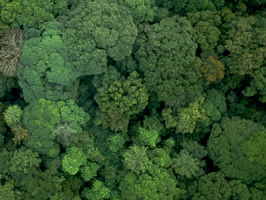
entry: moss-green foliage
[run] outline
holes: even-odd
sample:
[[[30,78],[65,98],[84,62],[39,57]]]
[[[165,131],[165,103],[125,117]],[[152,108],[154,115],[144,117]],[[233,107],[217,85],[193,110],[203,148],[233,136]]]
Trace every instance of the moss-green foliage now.
[[[102,200],[107,199],[111,197],[111,190],[109,188],[105,187],[104,183],[100,181],[96,180],[93,184],[93,185],[91,189],[87,188],[85,188],[82,192],[81,196],[85,198],[87,200]]]
[[[266,46],[265,27],[260,27],[258,24],[259,21],[264,19],[259,19],[254,16],[247,17],[239,17],[232,21],[230,25],[230,29],[227,33],[228,37],[225,41],[225,49],[230,52],[230,56],[227,56],[225,60],[227,65],[229,68],[231,73],[242,75],[249,74],[253,74],[255,70],[260,68],[264,64],[264,60],[266,56]]]
[[[189,179],[194,175],[196,175],[196,171],[200,170],[198,165],[200,164],[198,159],[196,158],[192,158],[194,157],[185,150],[181,150],[181,151],[177,156],[176,158],[173,158],[173,164],[172,166],[176,173],[177,174],[181,176],[185,176]]]
[[[94,137],[89,136],[87,132],[85,131],[84,131],[79,135],[79,139],[76,145],[78,148],[83,149],[83,151],[87,158],[88,159],[91,161],[99,163],[102,163],[105,159],[102,153],[102,152],[98,149],[102,147],[101,146],[96,144],[95,141]],[[89,131],[93,131],[89,133],[92,134],[92,132],[96,132],[98,129],[98,127],[94,128],[96,128]],[[101,142],[100,144],[102,145],[103,143]]]
[[[208,125],[216,121],[220,121],[222,117],[222,113],[223,115],[225,113],[227,109],[227,105],[225,100],[225,96],[220,92],[214,89],[210,89],[209,91],[208,89],[208,94],[204,104],[204,108],[206,109],[206,113],[208,117],[208,118],[205,123],[207,127]]]
[[[131,54],[130,56],[126,56],[125,59],[118,61],[115,63],[115,67],[117,70],[117,71],[121,73],[121,75],[126,77],[128,75],[126,74],[131,74],[132,72],[137,71],[137,66],[138,68],[137,62],[133,56]]]
[[[252,187],[249,188],[251,195],[251,199],[254,200],[264,200],[266,197],[265,193],[262,191],[256,188]]]
[[[266,190],[266,180],[265,178],[258,182],[254,182],[256,183],[252,184],[252,187],[249,187],[249,188],[251,195],[251,199],[254,200],[256,199],[261,200],[265,199],[266,197],[265,188]]]
[[[82,128],[90,118],[89,114],[85,112],[84,113],[84,109],[75,104],[74,100],[70,99],[65,102],[60,101],[58,104],[60,115],[60,124],[58,124],[55,128],[55,133],[57,137],[57,141],[61,143],[66,146],[70,145],[70,143],[76,141],[79,134],[81,134],[81,133],[83,129]]]
[[[204,146],[195,141],[188,141],[186,142],[181,145],[188,153],[192,155],[196,158],[201,159],[206,156],[208,152],[206,151]]]
[[[47,25],[44,32],[42,33],[42,37],[29,38],[24,44],[19,63],[24,67],[20,67],[18,71],[19,84],[23,91],[24,98],[28,103],[36,99],[43,98],[55,101],[60,100],[74,99],[77,94],[77,85],[74,84],[74,80],[82,74],[75,68],[73,63],[69,59],[69,48],[62,42],[61,36],[64,26],[60,23],[52,22]]]
[[[86,157],[83,152],[83,151],[75,147],[71,147],[66,149],[67,153],[64,157],[62,161],[62,163],[63,171],[64,171],[72,175],[74,175],[79,171],[79,167],[86,164]]]
[[[152,0],[121,0],[123,1],[119,1],[119,4],[127,7],[131,10],[133,19],[135,24],[137,25],[142,22],[144,21],[147,22],[153,22],[154,19],[157,13],[158,8],[156,5],[156,1]]]
[[[144,127],[141,127],[141,125],[138,129],[138,134],[137,139],[139,144],[144,146],[146,145],[154,148],[159,141],[159,132],[154,123],[152,126],[148,125],[146,125],[146,118],[143,123],[144,123]]]
[[[124,134],[127,132],[128,126],[129,121],[132,114],[137,114],[145,108],[148,103],[148,91],[146,87],[142,82],[142,78],[139,78],[139,74],[135,71],[131,73],[129,77],[125,81],[123,76],[119,80],[112,82],[113,76],[112,72],[116,76],[120,77],[120,76],[113,67],[110,67],[108,74],[100,76],[101,80],[100,84],[96,77],[94,80],[94,84],[97,88],[98,92],[94,97],[95,100],[99,106],[99,109],[96,113],[96,117],[94,121],[95,125],[102,125],[104,129],[109,128],[117,132],[121,130]]]
[[[153,150],[148,150],[148,152],[147,153],[150,159],[153,163],[154,164],[158,166],[158,167],[169,168],[172,164],[172,158],[170,156],[170,151],[167,149],[160,148],[156,148]]]
[[[194,12],[204,10],[215,10],[216,8],[214,2],[213,4],[213,0],[162,0],[163,4],[163,6],[167,8],[168,9],[174,9],[175,12],[182,15],[183,13],[183,15],[187,12]]]
[[[203,105],[204,103],[204,98],[201,96],[198,98],[193,102],[189,103],[188,107],[181,107],[177,108],[177,114],[172,115],[172,110],[171,108],[167,108],[163,109],[162,114],[163,118],[165,121],[166,128],[176,127],[176,133],[181,133],[183,134],[188,133],[192,133],[194,130],[197,122],[204,122],[207,120],[205,107],[204,109]]]
[[[125,168],[130,170],[138,175],[142,172],[144,173],[145,171],[149,170],[151,163],[146,153],[147,147],[146,148],[142,146],[141,147],[137,146],[130,146],[128,150],[124,153],[124,159],[123,161]]]
[[[1,23],[7,24],[12,24],[23,25],[24,28],[35,28],[43,31],[46,25],[50,22],[55,21],[54,15],[56,15],[62,11],[62,10],[67,8],[67,4],[66,1],[60,0],[48,0],[43,2],[36,0],[15,0],[13,1],[5,0],[0,2],[0,13]]]
[[[212,129],[210,137],[207,144],[207,148],[209,157],[213,160],[214,164],[219,167],[221,172],[222,172],[228,177],[232,178],[236,178],[248,184],[254,181],[258,181],[262,178],[266,177],[266,173],[264,167],[256,163],[250,161],[243,150],[241,146],[251,137],[253,133],[262,131],[265,132],[266,130],[263,126],[255,122],[249,121],[251,120],[240,119],[240,117],[233,117],[231,118],[223,118],[220,124],[215,124]]]
[[[213,82],[216,83],[220,81],[224,78],[224,72],[225,68],[223,64],[219,59],[219,58],[214,51],[203,51],[205,52],[201,53],[201,57],[203,61],[203,64],[201,68],[200,68],[206,80],[207,80],[206,85],[207,85]]]
[[[67,199],[67,197],[63,194],[62,189],[62,182],[66,179],[62,176],[58,176],[58,171],[54,169],[46,169],[45,171],[37,170],[37,169],[33,167],[27,172],[29,173],[18,176],[15,176],[17,183],[21,184],[20,185],[20,188],[15,190],[15,199],[44,199],[42,198],[48,199],[52,197],[51,199],[61,199],[59,200]]]
[[[266,133],[261,131],[262,132],[257,132],[253,133],[249,139],[244,143],[242,144],[242,148],[245,153],[248,157],[250,162],[253,162],[261,165],[266,166],[266,142],[265,144],[266,138]]]
[[[33,152],[31,149],[27,149],[24,147],[23,147],[18,150],[15,150],[13,157],[10,160],[10,165],[11,163],[10,170],[12,172],[19,172],[28,173],[29,168],[33,167],[31,166],[39,167],[40,162],[41,164],[41,159],[39,159],[39,156],[37,152]]]
[[[191,199],[194,200],[209,200],[218,199],[216,200],[228,199],[228,200],[232,198],[234,199],[249,200],[251,196],[246,184],[242,183],[238,180],[233,179],[233,180],[229,182],[225,178],[224,174],[220,172],[213,172],[199,178],[199,179],[196,184],[197,185],[196,190]]]
[[[202,11],[194,13],[190,13],[190,12],[187,13],[188,19],[189,20],[196,31],[197,38],[197,42],[199,46],[202,51],[213,50],[216,46],[217,44],[221,33],[217,27],[221,25],[222,23],[221,18],[218,14],[217,11],[213,11],[207,10],[206,11]]]
[[[154,200],[173,199],[178,199],[179,193],[180,195],[181,190],[176,186],[177,182],[176,180],[170,177],[166,170],[153,165],[149,172],[141,175],[138,177],[132,172],[127,173],[123,178],[118,188],[121,192],[123,199],[133,200],[144,199]]]
[[[177,123],[177,121],[176,116],[175,118],[172,114],[173,112],[171,108],[169,106],[168,108],[164,108],[162,111],[162,116],[165,121],[165,124],[166,128],[172,128],[176,127]]]
[[[39,99],[31,102],[24,110],[23,117],[23,124],[30,134],[30,139],[24,143],[25,145],[43,154],[49,153],[55,155],[51,151],[55,151],[59,153],[54,145],[54,140],[57,136],[57,141],[67,146],[70,142],[74,141],[72,139],[77,137],[82,131],[82,127],[90,118],[88,114],[81,108],[76,105],[73,100],[69,100],[65,102],[61,101],[56,102],[43,99]]]
[[[265,103],[266,101],[266,81],[264,77],[265,77],[266,73],[266,67],[264,66],[263,66],[259,68],[259,69],[254,71],[254,74],[251,74],[252,79],[253,77],[252,84],[249,85],[251,86],[246,87],[244,91],[243,89],[243,94],[248,97],[254,96],[254,95],[258,93],[260,96],[261,94],[260,98],[259,98],[262,103]]]
[[[202,122],[206,121],[206,111],[204,107],[203,108],[204,100],[204,99],[201,95],[200,97],[196,99],[196,101],[188,104],[190,105],[186,108],[179,108],[177,109],[178,115],[178,120],[176,132],[180,132],[183,134],[188,133],[192,133],[195,127],[197,122]]]
[[[75,60],[75,64],[79,70],[83,75],[100,74],[107,70],[107,56],[111,57],[115,60],[120,60],[131,54],[131,47],[137,36],[137,29],[133,21],[130,10],[125,6],[118,5],[117,3],[110,3],[106,0],[96,0],[94,1],[86,1],[71,12],[66,20],[66,31],[64,34],[63,39],[66,45],[70,47],[70,59]]]
[[[97,176],[97,172],[100,167],[100,166],[95,163],[88,162],[87,161],[86,166],[80,168],[80,170],[81,176],[85,182],[90,181],[93,177]]]
[[[23,124],[30,134],[30,139],[27,141],[22,141],[26,146],[33,149],[39,153],[44,154],[48,153],[50,149],[54,146],[55,132],[54,127],[60,123],[60,114],[58,106],[56,102],[51,101],[43,99],[39,99],[31,102],[23,111]]]
[[[192,101],[199,96],[202,90],[202,86],[199,82],[202,76],[199,68],[198,67],[200,61],[196,58],[195,53],[197,48],[195,31],[192,27],[190,23],[186,18],[176,15],[170,18],[164,18],[158,23],[151,25],[144,24],[142,28],[142,32],[136,42],[140,47],[135,54],[136,59],[140,62],[140,67],[144,74],[144,82],[150,92],[154,92],[157,96],[158,102],[165,101],[165,103],[169,105],[174,104],[183,104],[189,101]]]
[[[20,106],[16,105],[12,106],[10,106],[5,110],[4,115],[4,119],[7,125],[11,128],[20,123],[21,121],[22,114],[22,110]]]
[[[15,200],[15,195],[13,190],[14,186],[14,181],[12,180],[8,182],[3,185],[0,185],[0,199],[13,200]]]
[[[125,140],[123,136],[119,134],[115,134],[117,135],[113,135],[108,138],[108,140],[110,143],[109,142],[109,147],[112,152],[116,152],[120,150],[119,149],[123,148],[124,144],[125,144]]]
[[[85,112],[83,108],[82,108],[77,105],[76,104],[73,99],[71,99],[64,102],[61,101],[57,103],[58,105],[61,119],[61,123],[66,123],[71,127],[69,128],[73,129],[72,133],[76,134],[80,134],[82,132],[82,128],[81,126],[86,124],[86,123],[90,118],[89,114]]]

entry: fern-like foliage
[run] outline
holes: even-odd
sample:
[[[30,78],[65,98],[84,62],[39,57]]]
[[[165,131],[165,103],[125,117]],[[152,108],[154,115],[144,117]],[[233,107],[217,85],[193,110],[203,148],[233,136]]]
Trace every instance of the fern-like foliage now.
[[[185,150],[181,150],[180,154],[175,158],[173,160],[173,166],[172,166],[176,173],[181,176],[185,176],[190,179],[193,175],[195,175],[197,170],[199,170],[199,166],[198,165],[200,164],[198,159],[193,158],[193,156],[188,153],[189,152]]]
[[[139,136],[138,134],[138,139],[141,145],[147,145],[151,147],[155,147],[156,146],[156,142],[158,142],[159,132],[156,127],[155,124],[151,125],[147,124],[145,118],[144,123],[144,127],[139,127],[138,130]],[[145,128],[145,126],[147,127],[149,128]]]
[[[129,148],[123,155],[125,159],[123,161],[126,168],[134,172],[135,172],[138,176],[140,172],[144,172],[149,169],[149,168],[151,165],[151,163],[148,158],[146,154],[147,147],[140,147],[135,145],[130,147]]]

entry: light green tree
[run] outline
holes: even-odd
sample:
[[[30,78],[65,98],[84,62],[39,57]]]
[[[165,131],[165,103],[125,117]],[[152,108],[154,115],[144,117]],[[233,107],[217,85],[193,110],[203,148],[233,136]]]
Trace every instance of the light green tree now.
[[[72,175],[74,175],[79,171],[79,167],[86,164],[86,157],[82,151],[76,147],[66,148],[67,153],[64,157],[62,161],[63,171],[64,171]]]

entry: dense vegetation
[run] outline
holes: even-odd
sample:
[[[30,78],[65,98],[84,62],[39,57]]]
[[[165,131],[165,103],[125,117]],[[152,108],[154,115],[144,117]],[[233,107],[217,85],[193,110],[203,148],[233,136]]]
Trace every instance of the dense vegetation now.
[[[183,200],[266,200],[266,9],[266,0],[46,0],[0,0],[0,200]]]

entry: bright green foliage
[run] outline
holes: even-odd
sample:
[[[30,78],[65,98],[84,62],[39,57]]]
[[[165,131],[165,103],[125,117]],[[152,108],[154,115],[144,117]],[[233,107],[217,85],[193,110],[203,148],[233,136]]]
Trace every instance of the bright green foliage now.
[[[10,170],[12,172],[18,172],[20,171],[24,173],[28,173],[28,169],[32,167],[32,166],[39,167],[40,162],[41,164],[41,159],[39,159],[39,154],[35,152],[34,152],[30,149],[25,149],[27,148],[23,147],[15,151],[13,156],[10,160],[10,165],[11,163]]]
[[[178,199],[179,195],[181,191],[180,189],[176,187],[177,181],[169,176],[166,170],[153,165],[149,173],[143,174],[138,177],[132,172],[127,173],[120,183],[118,188],[121,192],[123,199],[132,200],[137,200],[141,199],[150,200],[157,200],[174,199]]]
[[[18,70],[19,84],[23,91],[24,98],[28,103],[35,99],[44,98],[55,101],[60,100],[66,100],[70,98],[74,98],[76,95],[77,86],[72,83],[77,77],[81,75],[74,66],[74,65],[69,59],[68,53],[69,49],[63,43],[61,36],[64,27],[61,23],[52,22],[46,26],[45,30],[42,34],[42,37],[30,38],[24,44],[19,62],[21,66]]]
[[[83,151],[79,149],[76,147],[71,147],[66,149],[67,154],[64,157],[62,161],[62,163],[63,171],[68,173],[72,175],[74,175],[79,171],[79,167],[86,164],[86,157],[83,152]]]
[[[15,1],[9,2],[9,0],[6,1],[6,2],[1,5],[1,12],[0,17],[1,15],[1,21],[5,23],[9,24],[13,22],[17,19],[17,15],[21,13],[22,12],[22,8],[20,3],[19,1]]]
[[[204,10],[206,11],[204,11],[193,13],[187,12],[188,20],[189,20],[196,31],[197,38],[197,42],[199,46],[202,51],[213,50],[217,45],[218,40],[221,33],[217,27],[221,25],[222,23],[221,18],[217,13],[217,11]]]
[[[87,1],[76,7],[77,8],[70,12],[69,16],[65,19],[66,23],[66,30],[63,36],[63,40],[66,45],[70,47],[70,59],[73,60],[78,69],[83,75],[100,74],[107,70],[107,56],[111,57],[115,60],[120,60],[131,54],[131,49],[137,35],[137,29],[133,22],[130,10],[125,6],[118,5],[117,3],[110,3],[106,0],[96,0],[92,1]]]
[[[50,149],[54,146],[55,132],[54,127],[60,123],[60,114],[58,106],[56,102],[51,101],[43,99],[39,99],[31,102],[23,111],[23,124],[26,129],[30,134],[30,139],[26,141],[22,141],[25,145],[39,153],[44,154],[48,153]]]
[[[4,119],[7,125],[11,128],[20,123],[22,115],[22,109],[17,105],[13,105],[15,106],[10,106],[5,110],[4,115]]]
[[[247,17],[239,17],[231,22],[230,29],[227,33],[228,37],[225,41],[225,49],[229,51],[230,55],[226,57],[226,63],[229,68],[231,73],[242,75],[247,74],[253,74],[254,71],[262,66],[265,58],[266,58],[266,46],[265,27],[261,27],[258,25],[259,21],[264,19],[259,19],[253,16]]]
[[[93,177],[97,176],[97,172],[100,167],[100,166],[95,163],[91,162],[87,162],[86,166],[80,168],[81,177],[82,177],[85,182],[90,181]]]
[[[120,5],[124,5],[126,6],[131,10],[133,19],[135,24],[137,25],[142,22],[144,21],[147,22],[153,22],[154,19],[157,13],[158,8],[156,5],[156,1],[152,0],[118,0]]]
[[[196,190],[191,199],[194,200],[225,200],[234,199],[249,200],[250,198],[250,193],[246,185],[247,184],[242,183],[238,180],[233,180],[229,182],[226,180],[224,175],[220,172],[213,172],[199,178],[197,182],[197,186]]]
[[[0,185],[0,199],[11,200],[15,200],[15,195],[13,190],[14,186],[14,181],[10,181],[6,183],[4,184],[6,185]]]
[[[227,108],[227,106],[225,100],[225,96],[220,92],[214,89],[210,89],[209,91],[208,89],[208,94],[204,104],[204,108],[206,109],[206,113],[208,117],[207,121],[205,122],[206,126],[209,126],[212,122],[219,121],[221,120],[222,114],[226,112]]]
[[[196,59],[195,52],[197,48],[195,31],[186,17],[181,17],[176,15],[170,18],[164,18],[158,23],[151,25],[146,25],[142,28],[144,33],[140,35],[136,42],[140,47],[138,51],[135,54],[136,59],[140,62],[140,67],[144,74],[144,82],[150,92],[154,92],[157,96],[158,102],[164,101],[168,105],[184,103],[188,101],[193,101],[202,92],[202,87],[198,80],[202,77],[199,67],[198,66],[200,61]]]
[[[138,142],[142,145],[147,145],[151,147],[155,147],[157,142],[158,142],[159,132],[154,123],[152,126],[148,125],[147,124],[148,128],[149,129],[145,128],[146,124],[146,120],[144,120],[144,127],[139,127],[138,130]]]
[[[266,142],[265,144],[266,138],[266,133],[261,131],[262,132],[257,132],[253,133],[249,139],[244,143],[242,144],[242,148],[245,153],[248,157],[250,162],[253,162],[261,165],[266,166]]]
[[[174,7],[175,12],[177,12],[179,14],[185,14],[185,12],[194,12],[204,10],[215,10],[216,8],[212,1],[214,0],[162,0],[163,4],[163,6],[167,8],[168,9],[173,9]]]
[[[199,170],[199,166],[198,165],[200,164],[198,159],[196,157],[196,159],[185,150],[181,150],[181,151],[177,156],[177,158],[173,158],[173,166],[172,166],[176,173],[177,174],[181,176],[185,176],[190,179],[193,175],[195,175],[197,170]]]
[[[108,138],[109,143],[110,142],[108,146],[109,146],[109,147],[112,152],[116,152],[120,149],[123,148],[124,144],[125,144],[125,140],[123,136],[119,134],[115,134],[117,135],[113,135]]]
[[[188,153],[192,155],[196,158],[202,159],[202,158],[206,156],[208,152],[206,151],[204,146],[195,141],[189,141],[187,142],[186,142],[181,145]]]
[[[86,188],[83,190],[81,196],[85,198],[87,200],[100,200],[109,199],[111,196],[111,190],[103,185],[105,184],[100,181],[96,180],[93,184],[92,189]]]
[[[102,76],[102,88],[97,88],[98,92],[94,97],[95,101],[99,105],[99,109],[96,113],[96,117],[94,121],[95,124],[98,125],[102,124],[104,129],[109,128],[117,132],[121,130],[123,133],[127,133],[128,125],[129,121],[132,114],[137,114],[145,108],[148,103],[148,91],[146,87],[142,84],[142,80],[139,76],[139,74],[134,70],[126,80],[117,80],[113,82],[108,80],[113,78],[111,77]],[[106,85],[106,80],[108,81]]]
[[[145,171],[149,170],[151,163],[148,158],[146,153],[147,147],[146,148],[142,146],[143,147],[135,146],[130,146],[128,150],[123,154],[124,158],[123,162],[125,166],[125,168],[130,170],[138,175],[142,172],[144,173]]]
[[[196,99],[197,100],[189,104],[189,106],[185,108],[179,108],[177,109],[178,115],[178,120],[176,132],[180,132],[183,134],[188,133],[192,133],[195,127],[197,122],[204,122],[206,119],[206,111],[204,107],[203,108],[204,100],[204,99],[201,95],[200,97]]]
[[[227,118],[223,118],[220,124],[214,124],[213,128],[212,128],[210,137],[207,144],[207,148],[209,157],[213,160],[214,164],[220,168],[220,171],[224,173],[227,177],[239,179],[247,184],[260,180],[266,176],[265,167],[256,163],[250,161],[242,149],[242,144],[246,142],[252,135],[254,133],[262,131],[266,132],[265,127],[255,122],[249,121],[251,120],[240,119],[240,117],[232,117],[231,119]]]
[[[188,107],[181,107],[177,108],[177,115],[172,116],[172,110],[171,108],[167,108],[163,109],[162,114],[164,121],[165,119],[166,128],[176,127],[176,133],[182,132],[181,133],[183,134],[188,133],[192,133],[195,128],[197,122],[202,122],[206,121],[206,111],[204,107],[203,108],[204,99],[201,95],[193,102],[189,103]]]
[[[47,0],[43,2],[36,0],[15,0],[11,2],[7,1],[5,1],[0,7],[1,11],[0,16],[2,22],[5,23],[10,24],[13,22],[24,26],[24,28],[35,28],[40,30],[43,31],[46,25],[50,22],[55,21],[54,15],[52,14],[56,14],[58,13],[63,9],[67,7],[67,5],[65,1],[59,1]],[[60,3],[61,5],[58,4]]]

